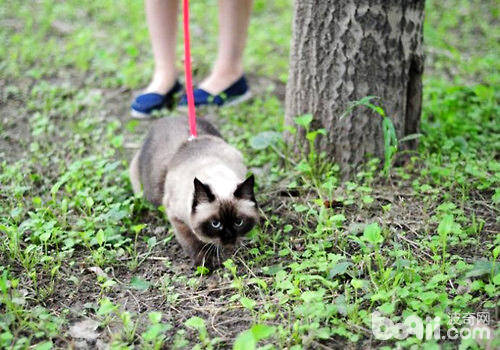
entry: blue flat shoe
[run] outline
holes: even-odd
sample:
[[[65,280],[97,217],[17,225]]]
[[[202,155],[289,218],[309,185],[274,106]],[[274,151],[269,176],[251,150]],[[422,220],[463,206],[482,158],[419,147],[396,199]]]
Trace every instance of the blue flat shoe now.
[[[175,94],[182,90],[182,86],[177,80],[171,89],[164,95],[156,93],[146,93],[138,96],[134,101],[131,106],[131,113],[133,117],[140,118],[148,117],[153,111],[161,109],[165,107],[173,107],[175,100]]]
[[[218,95],[213,95],[202,89],[196,87],[193,91],[195,106],[215,106],[219,107],[224,106],[232,106],[247,100],[251,97],[251,93],[245,77],[244,75]],[[187,109],[187,96],[185,93],[181,98],[178,107],[181,109]]]

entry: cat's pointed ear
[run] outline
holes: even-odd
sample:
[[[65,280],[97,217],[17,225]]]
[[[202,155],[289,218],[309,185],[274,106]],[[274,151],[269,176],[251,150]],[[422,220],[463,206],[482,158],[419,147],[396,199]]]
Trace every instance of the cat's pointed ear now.
[[[215,200],[215,197],[210,188],[208,185],[204,184],[199,180],[196,178],[194,178],[194,191],[192,208],[194,210],[196,206],[202,203],[206,203],[211,202]]]
[[[254,192],[254,175],[252,175],[249,177],[243,182],[238,185],[234,193],[234,196],[239,199],[245,199],[250,200],[254,202],[256,202]]]

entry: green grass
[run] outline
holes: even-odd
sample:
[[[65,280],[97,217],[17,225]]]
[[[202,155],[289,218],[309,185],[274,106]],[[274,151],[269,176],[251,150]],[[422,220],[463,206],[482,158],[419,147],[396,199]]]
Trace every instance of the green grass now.
[[[371,337],[370,314],[376,311],[398,323],[410,314],[441,318],[442,335],[451,326],[461,326],[450,316],[489,311],[492,329],[498,324],[500,238],[498,234],[500,193],[499,133],[500,89],[498,8],[495,1],[463,0],[427,1],[425,36],[427,58],[420,146],[405,166],[394,166],[392,153],[382,173],[383,160],[372,160],[349,182],[341,183],[337,167],[315,151],[293,157],[275,132],[283,132],[283,83],[287,80],[292,11],[291,1],[256,1],[245,63],[258,96],[246,105],[222,110],[216,120],[224,135],[244,153],[248,166],[258,176],[258,195],[264,219],[260,228],[253,230],[246,246],[209,277],[190,268],[161,212],[133,196],[127,174],[127,162],[147,131],[148,122],[130,121],[127,110],[134,92],[147,84],[153,66],[141,2],[98,1],[94,2],[59,1],[18,2],[0,0],[0,190],[0,348],[27,349],[67,348],[82,340],[74,334],[83,327],[79,322],[90,319],[88,347],[111,343],[114,348],[227,348],[246,349],[257,343],[265,348],[375,347],[436,348],[436,341],[411,338],[382,342]],[[196,79],[208,73],[216,52],[216,5],[192,0],[193,57]],[[478,342],[457,339],[438,341],[445,348],[482,348]],[[323,130],[308,130],[310,139],[322,136]],[[309,127],[309,116],[301,116],[296,123]]]

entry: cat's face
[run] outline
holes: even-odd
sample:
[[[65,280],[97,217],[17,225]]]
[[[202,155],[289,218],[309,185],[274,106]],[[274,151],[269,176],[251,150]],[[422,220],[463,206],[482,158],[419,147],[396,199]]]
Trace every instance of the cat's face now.
[[[209,186],[194,178],[194,192],[192,208],[191,223],[195,234],[202,242],[215,244],[221,246],[233,246],[236,242],[238,238],[243,236],[251,230],[258,220],[258,216],[257,205],[254,194],[254,179],[253,175],[238,185],[231,198],[224,199],[220,199],[214,194]]]

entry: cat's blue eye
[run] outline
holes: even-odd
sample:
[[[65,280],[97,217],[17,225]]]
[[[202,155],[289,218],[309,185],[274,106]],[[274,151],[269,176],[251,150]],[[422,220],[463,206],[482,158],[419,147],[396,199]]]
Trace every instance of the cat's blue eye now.
[[[222,225],[220,221],[216,220],[212,220],[211,223],[212,227],[216,229],[221,229],[222,227]]]
[[[242,219],[236,219],[235,223],[233,224],[237,227],[239,227],[243,226],[244,220]]]

